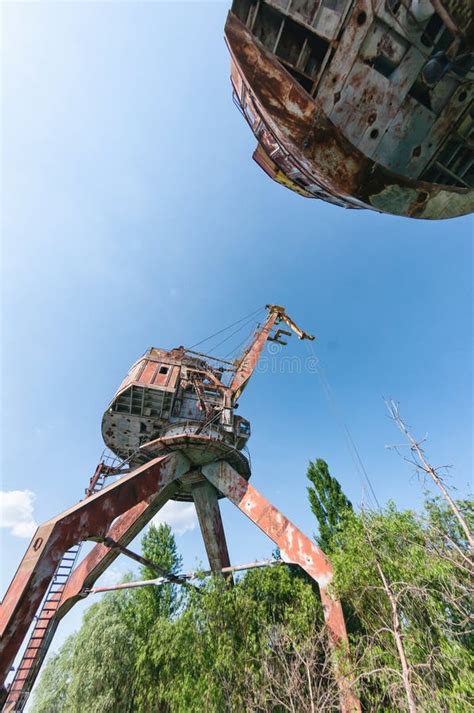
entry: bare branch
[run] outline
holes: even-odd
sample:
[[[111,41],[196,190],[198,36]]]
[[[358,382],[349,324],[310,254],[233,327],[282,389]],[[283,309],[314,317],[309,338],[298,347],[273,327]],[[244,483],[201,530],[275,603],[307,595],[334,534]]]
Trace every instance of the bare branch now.
[[[425,439],[421,441],[416,441],[409,431],[407,426],[400,414],[398,405],[392,400],[386,402],[387,408],[394,423],[405,436],[409,444],[413,457],[412,463],[417,469],[422,471],[429,476],[440,490],[458,521],[467,538],[471,550],[474,550],[474,536],[471,532],[463,515],[448,490],[440,473],[440,469],[431,465],[427,459],[422,446]]]

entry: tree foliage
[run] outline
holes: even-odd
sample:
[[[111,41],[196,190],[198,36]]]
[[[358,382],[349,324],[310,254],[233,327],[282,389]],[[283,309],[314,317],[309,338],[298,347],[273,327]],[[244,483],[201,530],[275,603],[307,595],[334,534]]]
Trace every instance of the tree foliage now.
[[[337,479],[330,475],[327,463],[322,458],[308,464],[307,476],[312,484],[307,490],[311,509],[317,520],[318,526],[318,534],[315,538],[319,547],[328,554],[336,543],[336,539],[343,526],[346,515],[352,511],[352,505],[345,495]]]
[[[404,710],[409,707],[404,683],[399,641],[406,661],[408,682],[413,694],[415,710],[432,711],[465,711],[471,709],[474,686],[471,627],[472,623],[471,583],[472,567],[460,540],[445,541],[444,531],[449,531],[453,538],[456,527],[451,511],[436,501],[431,501],[425,515],[421,517],[410,511],[399,512],[392,503],[384,512],[354,514],[347,520],[338,549],[333,551],[332,561],[335,571],[334,590],[344,600],[349,600],[354,613],[361,625],[357,635],[352,635],[352,644],[360,653],[357,663],[357,674],[360,678],[362,695],[368,710]]]
[[[35,713],[61,713],[67,710],[66,706],[66,702],[69,686],[72,679],[72,659],[75,648],[77,634],[73,634],[67,638],[58,653],[53,654],[49,659],[40,678],[39,683],[34,696],[34,709]]]

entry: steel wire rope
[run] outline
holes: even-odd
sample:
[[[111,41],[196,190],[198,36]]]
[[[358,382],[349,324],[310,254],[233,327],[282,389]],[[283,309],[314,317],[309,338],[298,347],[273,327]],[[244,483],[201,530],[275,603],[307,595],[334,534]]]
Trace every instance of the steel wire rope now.
[[[233,327],[247,319],[254,316],[265,308],[262,306],[240,319],[225,327],[213,334],[190,346],[189,349],[193,349],[207,341],[208,341],[218,335]]]
[[[231,355],[240,350],[242,346],[246,345],[249,342],[253,335],[255,331],[253,328],[242,341],[238,344],[229,352],[222,358],[224,359],[228,359]]]
[[[320,361],[315,352],[312,344],[307,344],[308,350],[312,358],[329,407],[343,432],[346,441],[346,445],[359,477],[364,487],[368,485],[368,489],[369,500],[373,500],[371,506],[375,509],[381,510],[381,508],[371,481],[361,457],[357,446],[350,430],[343,418],[328,380],[325,374]]]
[[[230,339],[243,329],[248,326],[251,322],[254,322],[255,316],[253,316],[248,319],[240,326],[229,335],[222,340],[211,348],[208,353],[209,355],[219,347]],[[232,351],[236,350],[234,348]],[[248,339],[248,337],[245,338]]]
[[[203,343],[222,333],[238,324],[241,325],[233,332],[211,348],[208,353],[209,354],[234,336],[254,320],[255,316],[265,308],[261,307],[237,321],[227,327],[220,330],[209,337],[193,345],[188,349],[193,349]],[[226,359],[232,353],[237,351],[241,346],[249,341],[256,329],[252,328],[245,338],[227,354],[222,358]],[[221,412],[219,409],[203,426],[204,432],[210,428],[221,416]],[[228,452],[236,450],[235,445],[226,444],[225,442],[221,442],[224,447],[223,456]],[[204,456],[208,453],[211,443],[204,449]],[[247,446],[247,451],[249,456],[248,460],[250,460],[250,453]],[[239,323],[244,322],[243,325]]]

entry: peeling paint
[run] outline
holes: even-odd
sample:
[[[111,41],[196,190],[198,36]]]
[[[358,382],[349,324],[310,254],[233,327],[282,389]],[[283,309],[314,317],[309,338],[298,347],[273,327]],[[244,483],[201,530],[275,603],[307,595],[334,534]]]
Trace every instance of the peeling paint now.
[[[420,78],[429,53],[409,25],[405,5],[400,2],[397,21],[386,9],[384,2],[346,2],[343,15],[333,28],[335,45],[323,41],[327,28],[322,14],[309,26],[301,23],[293,38],[306,37],[295,66],[279,53],[277,38],[271,34],[271,25],[259,15],[270,4],[287,30],[285,48],[291,41],[291,28],[286,19],[300,24],[298,12],[290,7],[286,11],[270,0],[262,0],[249,19],[244,10],[247,0],[235,2],[226,22],[225,37],[231,56],[233,89],[244,115],[259,143],[253,157],[271,178],[306,197],[318,198],[345,208],[364,208],[415,218],[441,219],[468,214],[474,210],[473,172],[468,161],[474,128],[472,72],[428,90]],[[306,51],[315,42],[322,52],[310,77],[305,72]],[[422,192],[427,196],[422,202],[412,200]]]

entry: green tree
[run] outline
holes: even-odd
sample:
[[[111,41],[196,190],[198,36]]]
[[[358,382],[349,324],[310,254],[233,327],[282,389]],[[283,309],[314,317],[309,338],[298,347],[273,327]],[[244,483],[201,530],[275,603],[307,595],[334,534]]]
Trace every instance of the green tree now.
[[[133,596],[124,598],[121,592],[106,595],[101,602],[93,605],[86,611],[82,625],[76,637],[71,664],[71,680],[65,702],[64,710],[73,713],[85,711],[89,713],[129,713],[134,710],[135,684],[134,670],[137,650],[136,632],[127,624],[128,617],[124,617],[124,612],[127,606],[132,606]]]
[[[65,710],[65,703],[72,676],[71,670],[72,658],[75,647],[76,633],[67,638],[59,651],[48,658],[41,676],[33,694],[33,710],[37,713],[60,713]]]
[[[87,611],[81,628],[47,664],[34,700],[35,713],[115,712],[120,713],[191,713],[232,711],[338,711],[338,693],[326,641],[321,604],[313,584],[296,569],[276,563],[271,567],[249,571],[230,587],[220,575],[203,580],[198,591],[178,591],[175,585],[127,590],[108,595]],[[366,711],[463,713],[473,708],[472,692],[474,688],[471,582],[472,560],[465,534],[451,509],[443,501],[429,500],[422,516],[390,506],[383,512],[354,513],[336,487],[333,503],[340,503],[339,518],[328,518],[333,529],[327,540],[335,573],[332,587],[344,603],[351,645],[353,676]],[[143,554],[167,571],[178,572],[181,562],[171,530],[164,526],[149,529],[142,540]],[[472,502],[457,502],[467,520],[472,514]],[[141,577],[157,576],[153,568],[144,567]]]
[[[157,587],[153,586],[134,590],[133,606],[126,611],[130,624],[136,635],[135,679],[137,711],[164,710],[164,702],[158,693],[159,689],[157,680],[163,677],[160,668],[153,663],[153,656],[156,648],[164,644],[164,634],[168,629],[168,624],[176,617],[186,601],[186,592],[178,585],[167,583]],[[151,523],[141,542],[143,556],[157,565],[166,572],[176,574],[181,570],[182,559],[178,552],[174,536],[170,527],[166,524],[162,524],[157,528]],[[158,577],[156,570],[143,565],[140,571],[142,579],[154,579]],[[158,707],[153,709],[151,701]]]
[[[232,587],[228,587],[222,577],[214,577],[203,583],[201,592],[191,592],[184,611],[175,620],[157,621],[150,632],[147,656],[150,665],[148,683],[140,688],[141,700],[137,710],[143,713],[152,710],[192,713],[253,710],[248,696],[261,688],[262,661],[266,661],[276,636],[280,636],[282,628],[287,628],[298,643],[306,637],[316,624],[321,627],[323,618],[320,602],[311,585],[286,566],[274,566],[266,569],[250,571]]]
[[[175,616],[181,604],[181,599],[175,585],[166,584],[162,586],[116,592],[105,596],[86,611],[79,632],[66,642],[55,657],[48,663],[40,680],[38,691],[33,700],[33,710],[37,713],[48,713],[64,711],[71,713],[127,713],[138,709],[139,687],[143,685],[153,688],[154,682],[147,678],[149,671],[147,659],[150,643],[150,633],[159,621],[165,622]],[[142,537],[142,552],[145,557],[167,571],[177,573],[181,564],[174,537],[168,525],[151,525]],[[156,571],[149,567],[141,567],[140,576],[145,579],[157,577]]]
[[[347,515],[352,511],[352,505],[343,492],[338,480],[330,475],[327,463],[320,458],[313,462],[310,461],[306,475],[312,484],[307,490],[311,509],[318,522],[318,534],[315,538],[317,543],[325,553],[330,553],[337,543],[337,539]]]
[[[446,507],[432,502],[426,516],[421,517],[410,511],[399,512],[392,503],[384,512],[351,514],[339,536],[340,546],[333,550],[331,558],[335,571],[334,588],[338,596],[349,601],[360,624],[359,630],[351,635],[352,651],[356,658],[357,673],[361,684],[361,696],[367,709],[381,711],[448,711],[456,713],[472,709],[474,686],[472,644],[469,640],[469,624],[472,617],[472,606],[469,592],[471,567],[461,540],[448,542],[442,533],[447,530],[453,537],[453,515]]]

